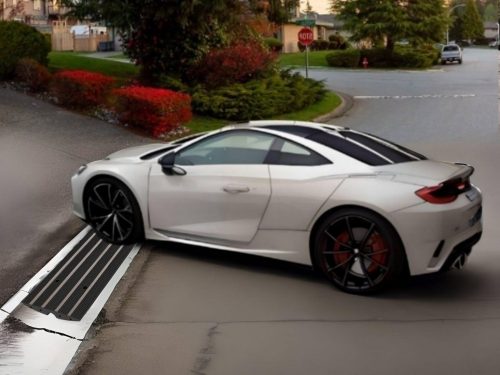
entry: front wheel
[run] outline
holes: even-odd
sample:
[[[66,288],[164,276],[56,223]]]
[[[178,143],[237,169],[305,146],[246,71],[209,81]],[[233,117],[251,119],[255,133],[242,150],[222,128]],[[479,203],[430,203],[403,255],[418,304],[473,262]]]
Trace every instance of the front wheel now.
[[[402,272],[405,262],[405,254],[399,237],[393,228],[383,219],[377,215],[367,210],[354,208],[340,210],[332,214],[323,221],[316,233],[313,252],[314,263],[335,286],[344,291],[356,294],[367,294],[375,292],[391,284]]]
[[[102,238],[109,242],[116,244],[129,244],[139,241],[143,236],[143,224],[139,206],[133,195],[127,187],[121,182],[115,179],[107,177],[101,177],[92,181],[86,189],[84,200],[88,222],[98,234]]]

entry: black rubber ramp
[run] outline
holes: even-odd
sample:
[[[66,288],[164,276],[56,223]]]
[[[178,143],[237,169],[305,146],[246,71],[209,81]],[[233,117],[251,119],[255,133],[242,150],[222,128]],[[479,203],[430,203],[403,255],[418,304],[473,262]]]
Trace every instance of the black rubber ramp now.
[[[108,283],[135,245],[120,246],[108,243],[97,236],[94,231],[90,231],[44,279],[40,284],[36,286],[24,300],[24,304],[45,314],[53,313],[57,318],[69,320],[81,320]]]

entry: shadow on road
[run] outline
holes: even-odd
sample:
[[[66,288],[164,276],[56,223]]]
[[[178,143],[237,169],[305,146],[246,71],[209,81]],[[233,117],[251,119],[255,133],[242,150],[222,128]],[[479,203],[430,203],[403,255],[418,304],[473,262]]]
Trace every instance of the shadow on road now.
[[[215,265],[233,269],[238,269],[259,274],[270,274],[281,277],[301,280],[309,283],[328,284],[327,280],[308,266],[246,254],[235,253],[194,246],[172,243],[152,242],[155,251],[186,260],[206,263],[208,267]],[[459,299],[468,300],[485,299],[478,296],[479,292],[488,285],[488,277],[475,268],[467,267],[460,271],[454,270],[442,273],[402,278],[398,284],[378,294],[364,297],[364,298],[408,300]],[[343,293],[332,287],[332,297],[337,293]]]

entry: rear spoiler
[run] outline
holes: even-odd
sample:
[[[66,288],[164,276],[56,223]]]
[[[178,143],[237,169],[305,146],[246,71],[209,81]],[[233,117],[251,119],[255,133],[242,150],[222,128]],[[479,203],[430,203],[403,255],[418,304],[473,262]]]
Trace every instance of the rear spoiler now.
[[[452,180],[459,179],[466,180],[474,173],[475,169],[474,167],[468,164],[459,162],[455,162],[454,164],[458,166],[459,166],[463,167],[455,173],[450,176],[449,176],[448,180]]]

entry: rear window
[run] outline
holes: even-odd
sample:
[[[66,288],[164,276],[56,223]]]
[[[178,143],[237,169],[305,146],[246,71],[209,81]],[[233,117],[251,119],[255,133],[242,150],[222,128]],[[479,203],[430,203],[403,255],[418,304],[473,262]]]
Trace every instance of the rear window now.
[[[450,51],[458,51],[459,49],[459,47],[457,46],[445,46],[443,49],[443,51],[447,52]]]
[[[392,162],[383,157],[378,155],[374,152],[348,140],[335,135],[323,132],[318,132],[306,138],[333,149],[334,149],[358,160],[367,164],[376,166],[389,164]]]
[[[304,126],[288,125],[274,125],[265,127],[265,128],[277,130],[299,136],[316,142],[333,149],[364,163],[375,166],[414,161],[419,160],[426,160],[425,156],[389,141],[383,139],[370,134],[353,131],[347,128],[338,132],[328,127],[324,127],[325,131],[318,129]]]
[[[395,144],[370,135],[366,135],[361,133],[349,131],[340,131],[339,133],[347,138],[365,146],[390,160],[394,163],[408,162],[418,160],[425,160],[424,156],[402,147]]]

